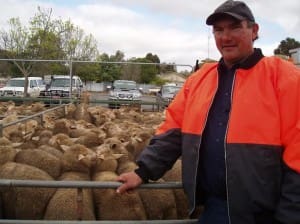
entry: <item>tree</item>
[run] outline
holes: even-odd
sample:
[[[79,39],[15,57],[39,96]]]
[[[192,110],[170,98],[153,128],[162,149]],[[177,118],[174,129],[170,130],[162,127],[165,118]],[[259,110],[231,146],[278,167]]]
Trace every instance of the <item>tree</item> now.
[[[111,82],[118,79],[122,76],[122,64],[120,63],[114,63],[117,62],[125,62],[124,58],[124,54],[123,52],[118,50],[114,55],[109,56],[108,54],[104,53],[100,55],[97,59],[97,61],[103,62],[100,65],[100,72],[98,81],[106,81]]]
[[[13,63],[22,73],[25,78],[25,85],[24,90],[26,96],[27,94],[27,85],[28,81],[27,77],[34,72],[35,73],[44,72],[48,71],[53,74],[53,70],[58,71],[65,71],[68,65],[66,65],[65,60],[91,60],[95,59],[98,54],[97,43],[91,34],[86,36],[81,28],[72,24],[70,20],[65,22],[60,19],[52,19],[52,9],[44,10],[38,7],[38,11],[29,22],[29,27],[23,26],[18,18],[11,18],[9,21],[9,31],[3,30],[0,33],[0,49],[7,53],[6,58],[13,59],[36,59],[51,60],[53,59],[64,60],[60,62],[38,64],[33,61],[20,61],[14,60]]]
[[[152,63],[152,62],[145,58],[139,58],[132,60],[135,62],[142,63],[146,63],[144,64],[139,65],[140,69],[140,80],[138,80],[142,83],[151,83],[155,78],[158,72],[157,67],[155,65],[147,64],[148,63]]]
[[[277,55],[282,55],[291,56],[289,52],[289,50],[293,49],[298,48],[300,47],[300,42],[297,41],[293,38],[287,37],[286,39],[281,41],[278,47],[274,50],[274,54]]]

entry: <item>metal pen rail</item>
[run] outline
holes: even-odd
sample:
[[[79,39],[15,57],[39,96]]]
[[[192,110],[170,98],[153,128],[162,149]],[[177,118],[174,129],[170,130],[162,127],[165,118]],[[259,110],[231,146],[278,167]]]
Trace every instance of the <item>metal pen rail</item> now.
[[[66,112],[66,108],[67,104],[64,104],[57,106],[41,112],[35,113],[34,115],[30,115],[19,119],[15,121],[4,124],[0,123],[0,137],[3,137],[3,129],[10,126],[15,125],[18,123],[23,122],[25,122],[29,120],[38,118],[39,122],[40,121],[42,125],[43,123],[43,117],[45,114],[56,110],[63,109],[63,113],[65,117]]]
[[[124,221],[64,221],[44,220],[0,220],[0,224],[50,224],[135,224],[133,223],[140,224],[196,224],[198,220],[191,220],[187,219],[189,220],[142,220],[136,221],[138,220]]]
[[[0,179],[0,187],[33,187],[56,188],[77,188],[79,194],[82,194],[82,188],[105,188],[114,189],[120,186],[122,184],[118,182],[107,182],[85,181],[52,181],[30,180]],[[65,220],[67,221],[58,220],[16,220],[0,219],[0,224],[5,223],[35,224],[44,224],[55,223],[64,224],[106,224],[133,224],[131,223],[147,224],[196,224],[198,220],[194,219],[170,220],[137,220],[115,221],[101,220],[93,221],[83,220],[73,221]],[[151,182],[149,183],[140,185],[140,189],[178,189],[182,188],[182,182],[165,182],[163,183]]]
[[[2,97],[4,96],[0,97],[0,101],[4,101],[5,102],[9,101],[18,102],[38,102],[47,103],[50,105],[60,105],[64,104],[75,103],[75,104],[80,102],[80,99],[76,99],[76,98],[72,99],[66,98],[45,98],[21,97]],[[106,105],[110,104],[115,105],[122,104],[126,104],[129,106],[133,106],[138,105],[140,106],[145,105],[152,106],[152,111],[158,111],[163,106],[156,102],[142,101],[122,100],[89,100],[89,104],[104,104]]]
[[[118,188],[121,184],[120,182],[114,182],[84,181],[57,181],[35,180],[27,180],[5,179],[0,179],[0,187],[34,187],[57,188],[110,188],[110,189],[114,188]],[[182,183],[180,182],[164,182],[156,183],[158,182],[154,182],[152,183],[143,184],[139,187],[141,188],[150,189],[178,189],[182,188]]]

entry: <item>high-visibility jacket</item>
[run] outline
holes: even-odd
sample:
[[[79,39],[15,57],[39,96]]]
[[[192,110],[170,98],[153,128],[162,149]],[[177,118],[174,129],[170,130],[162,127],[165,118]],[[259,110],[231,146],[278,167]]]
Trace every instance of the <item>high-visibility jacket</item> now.
[[[226,181],[228,208],[231,224],[255,224],[263,216],[274,216],[283,223],[300,224],[300,70],[291,63],[275,57],[264,57],[253,66],[246,69],[238,68],[235,74],[232,93],[232,102],[224,145],[225,149]],[[138,160],[139,166],[146,167],[148,178],[155,180],[161,177],[167,170],[171,168],[176,159],[182,157],[182,174],[183,186],[190,203],[190,212],[194,211],[196,204],[197,172],[198,172],[199,152],[202,134],[205,126],[209,110],[218,86],[218,78],[217,63],[210,63],[204,65],[187,79],[183,87],[169,106],[166,112],[166,119],[159,127],[149,146],[145,149]]]

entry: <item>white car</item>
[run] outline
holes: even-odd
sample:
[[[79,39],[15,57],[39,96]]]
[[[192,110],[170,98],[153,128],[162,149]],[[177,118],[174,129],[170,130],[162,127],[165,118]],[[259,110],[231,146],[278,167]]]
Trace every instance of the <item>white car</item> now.
[[[24,93],[25,79],[24,77],[19,77],[21,78],[12,78],[8,81],[4,87],[0,88],[0,96],[15,97],[24,97]],[[38,97],[40,93],[40,88],[38,82],[43,78],[39,77],[28,77],[28,87],[27,92],[30,97]]]

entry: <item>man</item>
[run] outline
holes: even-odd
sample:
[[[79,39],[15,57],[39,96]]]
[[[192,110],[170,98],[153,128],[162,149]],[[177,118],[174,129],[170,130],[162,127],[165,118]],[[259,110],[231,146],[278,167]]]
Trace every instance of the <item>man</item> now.
[[[189,199],[191,215],[197,204],[203,204],[205,209],[198,222],[202,224],[273,224],[277,223],[300,224],[300,71],[291,63],[275,57],[264,57],[261,50],[253,47],[253,43],[258,37],[259,27],[249,7],[244,2],[231,0],[223,3],[207,18],[206,23],[212,26],[216,45],[222,56],[221,60],[217,63],[206,64],[188,78],[183,87],[167,110],[166,119],[159,128],[149,144],[138,159],[139,168],[133,172],[120,175],[118,180],[124,183],[116,191],[120,193],[135,188],[149,179],[155,180],[159,178],[167,171],[180,156],[182,160],[183,184],[184,189]]]

